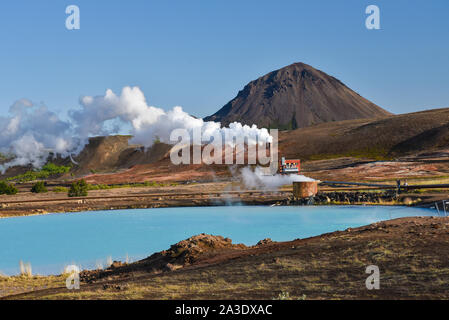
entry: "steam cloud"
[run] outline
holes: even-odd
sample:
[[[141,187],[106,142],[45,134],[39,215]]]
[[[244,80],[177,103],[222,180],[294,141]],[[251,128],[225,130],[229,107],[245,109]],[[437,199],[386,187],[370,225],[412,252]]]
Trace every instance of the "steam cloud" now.
[[[254,171],[249,167],[245,167],[241,169],[241,175],[243,183],[247,189],[261,189],[266,190],[277,189],[281,186],[291,184],[294,182],[306,182],[315,181],[314,179],[301,175],[294,174],[288,175],[282,175],[278,174],[274,175],[269,175],[271,174],[265,172],[263,168],[257,166]]]
[[[54,152],[59,153],[64,156],[68,155],[68,152],[75,147],[74,140],[70,131],[70,123],[63,121],[54,113],[50,111],[44,106],[36,106],[29,100],[23,99],[14,103],[9,109],[10,117],[0,117],[0,152],[5,154],[15,156],[12,160],[0,167],[3,171],[10,166],[31,164],[35,167],[40,167],[45,163],[50,152]]]
[[[69,117],[67,121],[62,120],[45,106],[35,106],[31,101],[24,99],[18,101],[9,108],[9,117],[0,117],[0,152],[12,156],[12,160],[0,166],[0,170],[4,172],[9,167],[17,165],[31,165],[38,168],[44,164],[51,153],[61,155],[65,157],[78,154],[86,144],[89,136],[117,134],[123,126],[129,128],[129,134],[133,135],[132,143],[141,144],[149,148],[157,138],[161,142],[170,143],[170,134],[172,130],[180,128],[190,132],[196,128],[201,128],[202,132],[209,136],[229,134],[233,136],[240,136],[244,135],[262,141],[270,141],[271,137],[266,129],[234,123],[227,128],[222,128],[219,122],[208,122],[192,117],[179,106],[167,111],[153,106],[149,106],[143,93],[138,87],[124,87],[118,96],[109,88],[103,96],[84,96],[80,98],[80,108],[68,111]]]

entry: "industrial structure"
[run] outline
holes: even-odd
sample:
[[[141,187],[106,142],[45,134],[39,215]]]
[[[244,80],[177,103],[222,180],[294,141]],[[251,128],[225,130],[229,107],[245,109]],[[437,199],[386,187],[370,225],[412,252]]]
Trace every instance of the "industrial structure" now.
[[[295,200],[296,200],[313,197],[317,194],[318,190],[318,185],[319,181],[294,181],[293,184],[293,196]]]
[[[279,162],[279,174],[298,174],[299,176],[300,170],[300,160],[286,160],[283,156]]]

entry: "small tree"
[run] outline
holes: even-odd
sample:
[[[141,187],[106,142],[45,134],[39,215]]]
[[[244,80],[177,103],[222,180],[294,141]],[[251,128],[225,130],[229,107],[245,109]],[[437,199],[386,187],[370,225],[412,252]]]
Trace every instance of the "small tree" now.
[[[88,186],[84,179],[81,179],[81,180],[73,182],[69,190],[68,195],[70,197],[80,197],[87,196],[88,194]]]
[[[8,184],[4,181],[0,181],[0,196],[1,194],[12,195],[17,194],[18,190],[17,189],[14,185],[10,184]]]
[[[36,183],[35,183],[31,189],[31,192],[36,193],[45,193],[49,191],[47,189],[45,183],[46,182],[40,181]]]

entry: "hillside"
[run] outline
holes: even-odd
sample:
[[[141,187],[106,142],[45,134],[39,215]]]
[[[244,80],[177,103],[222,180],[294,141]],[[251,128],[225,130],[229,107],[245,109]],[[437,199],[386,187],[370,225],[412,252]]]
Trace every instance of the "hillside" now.
[[[449,108],[445,108],[393,116],[381,119],[372,119],[350,120],[338,122],[327,123],[291,131],[281,132],[279,144],[281,154],[291,158],[295,158],[315,160],[342,156],[365,157],[374,159],[393,158],[410,155],[449,149]]]
[[[145,163],[147,164],[156,162],[162,159],[171,148],[169,145],[158,143],[147,149],[140,145],[130,145],[129,140],[132,136],[109,136],[105,137],[96,137],[90,138],[88,143],[80,154],[73,159],[79,164],[74,166],[73,172],[80,174],[84,174],[92,172],[109,172],[121,169],[126,169],[138,164]]]
[[[250,125],[255,124],[261,127],[267,127],[285,129],[294,129],[322,123],[352,119],[384,117],[390,115],[390,113],[357,94],[337,79],[306,64],[296,63],[267,74],[249,83],[239,92],[237,96],[217,112],[204,120],[213,121],[218,121],[225,125],[235,121]]]

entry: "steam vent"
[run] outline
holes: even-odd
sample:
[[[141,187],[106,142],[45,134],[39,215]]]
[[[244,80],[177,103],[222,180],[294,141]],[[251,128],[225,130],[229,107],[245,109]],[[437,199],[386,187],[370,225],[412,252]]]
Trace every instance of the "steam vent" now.
[[[312,197],[316,195],[318,191],[318,181],[309,181],[305,182],[293,182],[293,197],[296,199],[301,199],[308,198]]]

